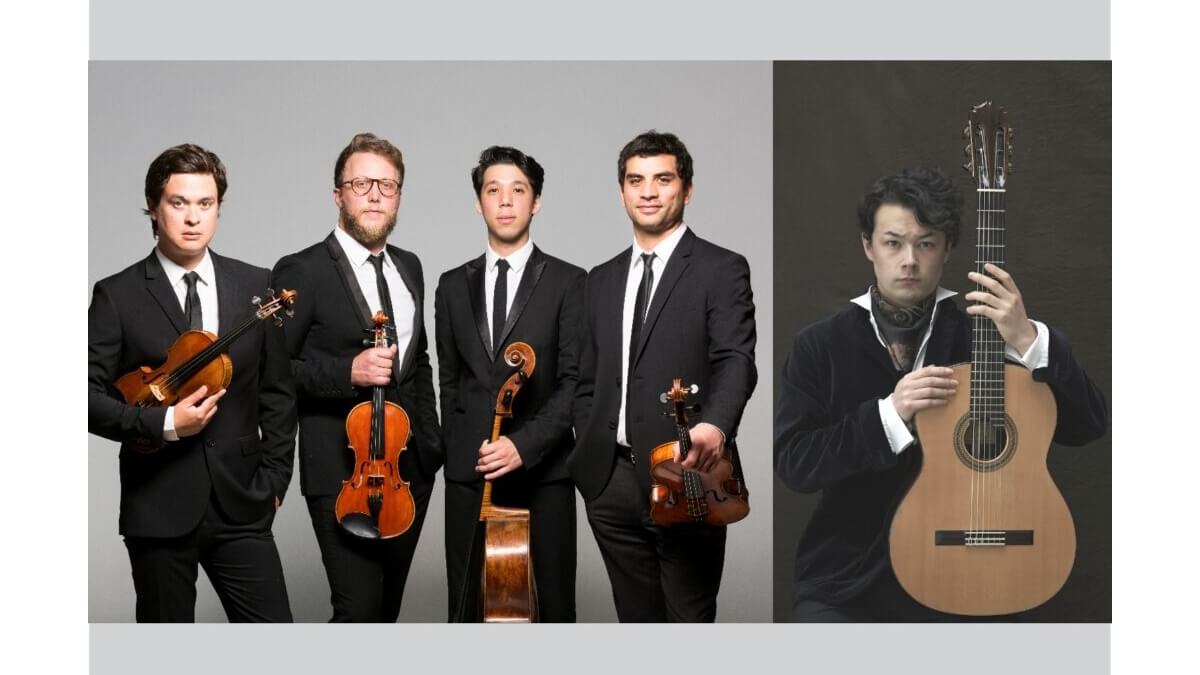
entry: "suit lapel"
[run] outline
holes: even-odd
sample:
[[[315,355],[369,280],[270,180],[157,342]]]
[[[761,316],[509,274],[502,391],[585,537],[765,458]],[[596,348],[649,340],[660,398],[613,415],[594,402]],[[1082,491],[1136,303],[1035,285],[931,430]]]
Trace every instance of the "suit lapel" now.
[[[512,306],[508,313],[498,344],[503,345],[511,332],[528,302],[544,270],[546,262],[544,257],[535,246],[526,265],[517,289]],[[503,350],[498,348],[497,353],[492,354],[493,362]]]
[[[165,273],[153,250],[150,255],[143,261],[147,289],[168,318],[175,329],[180,333],[188,330],[188,324],[184,315],[178,299]]]
[[[372,315],[358,284],[357,278],[344,251],[332,232],[325,240],[332,262],[349,300],[356,309],[355,313],[363,331],[373,328]]]
[[[663,272],[663,276],[654,292],[639,339],[635,355],[640,356],[673,289],[685,271],[690,265],[690,258],[695,236],[689,228],[683,235],[671,256]],[[633,363],[637,364],[634,358]]]
[[[388,246],[386,249],[394,265],[398,271],[406,287],[404,290],[410,294],[414,307],[411,337],[403,355],[397,355],[398,364],[394,371],[394,379],[398,385],[402,376],[414,359],[418,338],[423,329],[423,322],[422,299],[419,295],[417,289],[421,287],[416,283],[415,271],[409,269],[403,264],[394,247]],[[397,291],[402,289],[389,289],[389,293],[394,298]]]
[[[485,291],[485,276],[484,271],[485,255],[466,263],[466,285],[473,318],[485,352],[489,357],[493,356],[484,295]]]
[[[222,334],[227,333],[235,328],[235,323],[239,298],[243,293],[238,281],[226,266],[225,261],[217,255],[210,248],[209,252],[213,259],[214,273],[218,302],[218,331]]]

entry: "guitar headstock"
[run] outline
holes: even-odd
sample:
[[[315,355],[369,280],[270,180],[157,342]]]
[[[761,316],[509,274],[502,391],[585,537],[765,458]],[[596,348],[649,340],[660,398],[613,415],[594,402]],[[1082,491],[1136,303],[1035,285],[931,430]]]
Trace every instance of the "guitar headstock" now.
[[[289,318],[295,316],[293,307],[297,294],[296,290],[282,290],[277,298],[273,289],[266,289],[267,301],[263,302],[262,298],[256,296],[251,299],[251,303],[257,307],[256,316],[260,319],[272,317],[276,326],[282,326],[282,318],[280,312]]]
[[[506,380],[498,392],[495,413],[502,416],[512,416],[513,401],[517,392],[527,379],[531,377],[536,365],[536,356],[532,347],[524,342],[513,342],[504,348],[505,363],[516,370]]]
[[[989,100],[973,107],[970,113],[968,123],[963,133],[968,142],[964,150],[968,158],[962,167],[976,179],[978,189],[1006,189],[1009,176],[1012,170],[1013,132],[1007,121],[1007,111]]]

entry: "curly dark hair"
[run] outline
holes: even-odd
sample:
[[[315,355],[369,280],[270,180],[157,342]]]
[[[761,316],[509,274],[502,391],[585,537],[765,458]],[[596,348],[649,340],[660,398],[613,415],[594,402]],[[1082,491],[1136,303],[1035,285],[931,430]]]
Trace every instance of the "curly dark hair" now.
[[[534,158],[513,147],[493,145],[487,148],[480,154],[477,166],[472,169],[471,174],[475,195],[480,196],[483,185],[484,174],[489,167],[500,164],[507,164],[515,166],[522,171],[529,180],[535,198],[540,197],[544,181],[544,169]]]
[[[940,169],[933,167],[916,167],[904,169],[898,174],[881,177],[875,181],[870,190],[861,199],[857,210],[859,224],[864,238],[869,239],[874,231],[876,211],[886,203],[911,209],[922,226],[944,233],[951,249],[957,244],[959,237],[962,203],[962,195]]]

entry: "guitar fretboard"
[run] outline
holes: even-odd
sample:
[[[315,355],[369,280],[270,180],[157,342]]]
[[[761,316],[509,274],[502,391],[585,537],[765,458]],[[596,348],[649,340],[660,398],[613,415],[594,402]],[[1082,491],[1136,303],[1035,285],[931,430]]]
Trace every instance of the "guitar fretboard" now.
[[[987,423],[1003,423],[1005,389],[1004,380],[1005,344],[993,321],[986,316],[974,315],[973,319],[970,412],[973,419]],[[1005,190],[980,188],[977,192],[977,212],[978,218],[975,271],[986,275],[984,267],[988,262],[1002,268],[1005,264]],[[978,285],[977,290],[987,290]]]

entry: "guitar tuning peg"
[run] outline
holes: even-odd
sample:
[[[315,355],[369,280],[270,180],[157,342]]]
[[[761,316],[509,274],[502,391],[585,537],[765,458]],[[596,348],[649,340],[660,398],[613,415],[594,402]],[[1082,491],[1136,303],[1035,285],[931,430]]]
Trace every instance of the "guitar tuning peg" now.
[[[667,403],[669,398],[667,393],[661,393],[659,399],[661,403]]]
[[[972,161],[968,160],[967,162],[961,165],[964,170],[969,174],[973,176],[974,174],[973,165]]]
[[[295,313],[294,309],[289,306],[288,309],[285,310],[285,314],[290,318],[294,317]]]
[[[283,323],[282,319],[277,315],[275,315],[272,317],[274,324],[278,327],[282,327]]]
[[[699,388],[698,385],[693,384],[691,384],[688,390],[691,394],[695,394],[699,392]]]
[[[263,303],[259,296],[256,295],[251,298],[251,303],[253,306],[257,306]]]
[[[962,136],[964,139],[970,137],[970,131],[971,129],[969,121],[964,127],[962,132]]]
[[[274,299],[275,297],[275,293],[273,289],[267,287],[266,292],[269,298]]]

